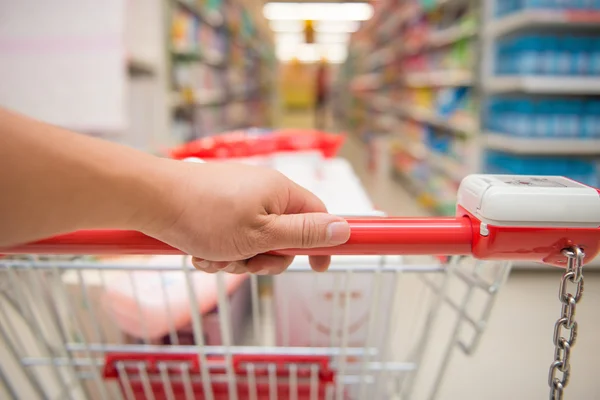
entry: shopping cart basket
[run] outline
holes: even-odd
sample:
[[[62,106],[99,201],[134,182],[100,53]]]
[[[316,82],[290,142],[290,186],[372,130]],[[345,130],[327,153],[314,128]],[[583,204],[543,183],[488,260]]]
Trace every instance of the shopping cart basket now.
[[[298,399],[411,398],[420,380],[427,380],[428,398],[434,398],[456,348],[468,354],[476,348],[500,287],[509,270],[509,260],[527,260],[567,266],[561,285],[562,317],[557,323],[554,339],[557,349],[549,380],[554,397],[559,399],[570,375],[568,359],[577,330],[573,312],[581,292],[583,263],[597,255],[600,236],[600,199],[598,191],[563,178],[472,175],[461,184],[456,218],[361,218],[349,220],[352,234],[348,243],[334,248],[305,250],[289,249],[278,253],[299,255],[337,254],[328,273],[313,274],[302,256],[289,270],[274,279],[272,288],[264,287],[255,275],[234,283],[227,274],[208,275],[191,269],[188,263],[149,265],[141,261],[95,261],[82,257],[40,257],[31,254],[179,254],[178,250],[136,232],[113,231],[77,232],[0,251],[29,256],[12,256],[1,261],[0,339],[4,342],[0,374],[7,396],[14,398],[71,399]],[[246,333],[233,308],[235,293],[246,284],[248,288],[250,322]],[[213,302],[197,292],[199,288],[210,291],[204,281],[205,276],[215,277]],[[443,326],[441,315],[448,310],[458,317],[449,325]],[[440,332],[447,338],[441,349],[434,337]],[[578,285],[575,296],[567,292],[569,281]],[[216,338],[206,334],[215,329],[214,310],[218,315]],[[147,280],[155,283],[143,288],[138,287]],[[186,309],[189,321],[178,317]]]

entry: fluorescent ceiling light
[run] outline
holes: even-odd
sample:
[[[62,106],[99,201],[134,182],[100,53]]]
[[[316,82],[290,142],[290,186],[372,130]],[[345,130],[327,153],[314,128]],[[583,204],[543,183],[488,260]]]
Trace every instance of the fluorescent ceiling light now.
[[[373,7],[367,3],[285,3],[272,2],[264,4],[263,13],[268,20],[281,20],[286,21],[290,20],[337,21],[362,21],[370,19],[373,14]]]
[[[334,21],[328,20],[326,21],[316,21],[314,27],[316,32],[327,33],[352,33],[357,31],[360,27],[360,21]],[[268,22],[271,30],[277,33],[281,32],[282,33],[293,32],[298,33],[304,31],[304,21],[300,20],[273,20]]]

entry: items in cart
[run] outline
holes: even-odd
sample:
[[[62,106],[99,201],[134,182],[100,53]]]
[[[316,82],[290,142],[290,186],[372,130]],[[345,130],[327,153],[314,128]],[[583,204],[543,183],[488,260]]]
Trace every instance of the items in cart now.
[[[600,100],[594,98],[585,100],[577,99],[547,99],[535,100],[530,98],[508,97],[498,97],[490,99],[487,108],[486,128],[497,133],[513,136],[536,138],[559,138],[600,139]]]
[[[276,328],[276,345],[281,346],[322,347],[340,346],[342,342],[342,334],[347,333],[347,347],[379,346],[384,344],[385,333],[389,330],[390,319],[385,312],[379,313],[377,320],[370,321],[370,316],[374,311],[371,307],[380,308],[392,302],[395,290],[395,281],[389,279],[377,281],[373,274],[355,272],[361,276],[346,283],[344,274],[329,274],[316,277],[304,272],[289,271],[274,278],[274,296]],[[345,266],[349,268],[374,268],[378,265],[386,266],[401,265],[403,259],[398,256],[375,257],[371,256],[356,256],[350,257],[334,256],[332,262],[337,268]],[[309,268],[308,257],[300,256],[295,259],[295,266]],[[378,292],[379,304],[373,304],[372,300],[374,291]],[[347,307],[349,311],[348,315],[343,315],[343,310]]]
[[[517,155],[495,151],[487,151],[484,158],[484,169],[485,173],[502,174],[549,175],[564,176],[593,187],[598,187],[600,182],[599,179],[600,175],[599,160],[595,159],[581,159],[570,157],[530,156]]]
[[[272,154],[278,152],[288,152],[318,150],[326,157],[330,158],[335,156],[344,141],[344,135],[328,133],[314,130],[284,129],[271,131],[265,130],[251,130],[230,132],[217,136],[198,140],[185,144],[174,149],[170,153],[171,157],[178,159],[193,157],[205,159],[218,158],[231,158],[248,157]]]
[[[575,76],[600,75],[600,36],[583,35],[579,36],[537,35],[520,35],[522,36],[511,37],[498,41],[496,49],[497,62],[495,66],[497,74],[508,75],[571,75]]]
[[[154,268],[180,266],[184,259],[179,256],[156,256],[149,258],[126,258],[104,261],[105,265],[121,265],[125,270],[112,272],[105,280],[106,286],[99,300],[114,324],[122,331],[135,338],[155,343],[169,342],[169,333],[176,331],[182,341],[189,340],[189,327],[194,309],[191,305],[186,274],[181,270],[166,271],[152,270]],[[217,275],[191,272],[189,276],[199,313],[209,315],[205,339],[219,345],[220,337],[214,322],[215,318],[209,316],[216,311],[218,286]],[[246,275],[227,274],[223,276],[225,290],[230,295],[232,316],[240,318],[234,323],[239,327],[248,311],[244,308],[250,301],[248,288],[243,286]],[[126,267],[133,263],[146,266],[147,270],[135,270],[127,271]],[[186,257],[184,267],[193,270],[190,259]]]

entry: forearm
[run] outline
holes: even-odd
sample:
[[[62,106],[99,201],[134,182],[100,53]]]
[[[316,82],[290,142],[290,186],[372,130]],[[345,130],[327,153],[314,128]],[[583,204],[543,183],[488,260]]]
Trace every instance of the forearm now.
[[[137,229],[149,222],[148,218],[159,205],[161,188],[156,176],[157,166],[161,161],[155,157],[126,147],[81,135],[35,121],[0,109],[0,246],[19,243],[79,229],[108,228]]]

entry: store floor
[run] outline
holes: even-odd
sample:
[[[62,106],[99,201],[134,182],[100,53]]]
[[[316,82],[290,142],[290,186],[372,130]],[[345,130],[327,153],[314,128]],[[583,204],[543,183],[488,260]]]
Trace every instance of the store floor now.
[[[477,352],[471,356],[465,356],[459,349],[455,350],[437,398],[441,400],[472,400],[541,399],[548,398],[548,369],[554,354],[552,339],[554,323],[560,314],[560,304],[558,300],[558,288],[561,270],[549,268],[533,271],[514,269],[501,291]],[[576,319],[579,324],[579,333],[571,357],[571,380],[565,392],[565,399],[600,399],[600,382],[597,377],[600,352],[600,273],[590,270],[585,276],[585,293],[577,309]],[[385,174],[374,174],[368,171],[363,144],[356,137],[350,136],[340,155],[351,162],[374,203],[381,209],[392,215],[418,216],[428,213],[416,205],[411,195],[398,183]],[[283,113],[279,121],[280,126],[311,128],[313,122],[311,112]],[[432,384],[426,372],[420,376],[415,393],[415,399],[426,399]],[[456,313],[444,312],[443,318],[452,319],[456,317]],[[433,342],[446,339],[433,336]]]

